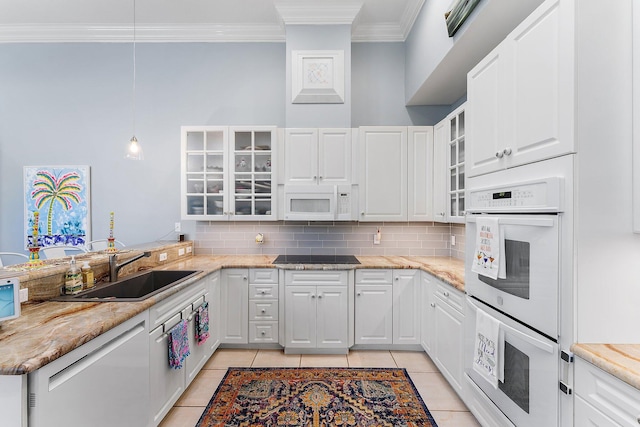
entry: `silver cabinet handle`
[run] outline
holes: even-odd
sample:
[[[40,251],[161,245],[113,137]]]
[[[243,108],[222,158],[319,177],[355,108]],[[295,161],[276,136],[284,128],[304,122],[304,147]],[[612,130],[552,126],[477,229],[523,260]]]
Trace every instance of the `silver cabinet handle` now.
[[[508,156],[512,154],[512,149],[508,147],[503,150],[504,155]]]
[[[395,277],[395,280],[398,281],[399,279],[399,277]]]
[[[247,281],[245,280],[247,280],[247,276],[243,276],[243,280]]]
[[[449,297],[449,292],[445,291],[444,290],[443,294],[445,297]]]
[[[320,300],[322,298],[322,294],[319,294],[318,297]]]
[[[435,308],[435,303],[431,302],[433,303],[430,303],[430,306],[434,308]]]
[[[361,296],[361,293],[359,292],[358,291],[357,296]]]
[[[265,331],[261,331],[261,335],[264,336],[265,335]]]
[[[262,295],[265,295],[266,293],[265,289],[264,291],[263,289],[261,292]]]
[[[315,295],[313,294],[311,294],[311,298],[315,298]]]
[[[364,216],[365,214],[365,213],[363,210],[361,213],[361,216]]]
[[[261,309],[261,313],[264,313],[262,314],[266,313],[266,310],[265,309]]]
[[[504,156],[504,152],[503,151],[499,151],[495,153],[495,157],[499,159],[503,157]]]

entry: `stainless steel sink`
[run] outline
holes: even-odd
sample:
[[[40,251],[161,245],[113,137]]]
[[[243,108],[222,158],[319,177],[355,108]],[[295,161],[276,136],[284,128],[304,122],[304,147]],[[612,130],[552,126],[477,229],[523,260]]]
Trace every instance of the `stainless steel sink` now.
[[[166,289],[189,279],[200,273],[202,271],[186,270],[152,270],[128,277],[118,281],[97,286],[91,289],[75,295],[66,295],[52,299],[55,301],[100,302],[124,301],[129,302],[140,301],[150,297]]]

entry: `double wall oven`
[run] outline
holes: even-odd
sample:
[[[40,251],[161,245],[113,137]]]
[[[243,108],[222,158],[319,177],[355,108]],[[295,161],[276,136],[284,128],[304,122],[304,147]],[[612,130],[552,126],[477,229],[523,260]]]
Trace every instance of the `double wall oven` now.
[[[466,237],[467,241],[466,257],[465,286],[467,292],[465,338],[465,378],[470,407],[480,421],[487,425],[544,426],[558,426],[560,418],[559,380],[561,376],[560,352],[559,348],[562,275],[562,233],[567,171],[546,166],[542,164],[518,167],[522,171],[501,171],[468,180]],[[479,310],[499,322],[500,339],[505,344],[500,356],[504,362],[503,379],[495,386],[472,367],[475,353],[476,319]],[[479,218],[497,219],[500,243],[500,255],[504,260],[497,280],[471,271],[476,255],[476,237],[480,231],[477,224]]]

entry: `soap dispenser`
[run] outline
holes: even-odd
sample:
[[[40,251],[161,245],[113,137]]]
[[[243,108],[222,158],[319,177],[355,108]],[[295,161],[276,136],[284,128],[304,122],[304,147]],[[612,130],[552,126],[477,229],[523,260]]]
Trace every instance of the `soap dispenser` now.
[[[81,271],[83,286],[84,289],[89,289],[94,287],[94,273],[91,267],[88,262],[89,261],[84,261],[83,265],[82,266]]]
[[[76,266],[75,256],[72,256],[69,267],[65,275],[65,294],[70,295],[76,294],[82,291],[82,274],[80,269]]]

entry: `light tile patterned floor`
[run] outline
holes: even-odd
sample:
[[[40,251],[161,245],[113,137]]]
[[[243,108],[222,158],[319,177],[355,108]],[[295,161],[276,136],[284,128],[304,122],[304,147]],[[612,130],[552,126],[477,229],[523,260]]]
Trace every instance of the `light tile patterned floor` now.
[[[439,427],[479,427],[478,423],[426,354],[422,352],[388,351],[350,351],[348,355],[285,355],[282,350],[253,350],[219,349],[212,357],[162,422],[159,427],[194,427],[223,377],[228,367],[381,367],[394,367],[405,368]]]

